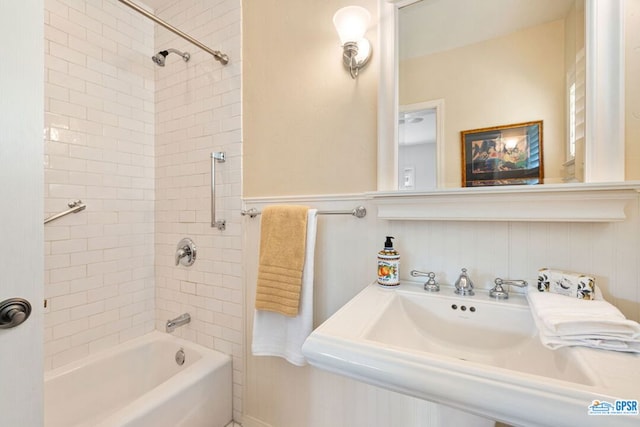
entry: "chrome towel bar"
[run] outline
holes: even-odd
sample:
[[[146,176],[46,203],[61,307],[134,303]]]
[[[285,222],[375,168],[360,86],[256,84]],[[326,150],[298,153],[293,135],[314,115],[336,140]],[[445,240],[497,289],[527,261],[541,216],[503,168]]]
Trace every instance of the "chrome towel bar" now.
[[[318,215],[350,215],[354,216],[358,218],[364,218],[366,215],[366,208],[363,206],[358,206],[351,210],[327,211],[318,211]],[[254,218],[262,213],[254,208],[247,210],[242,210],[241,213],[242,216],[248,216]]]
[[[50,222],[65,216],[69,214],[78,212],[84,210],[87,206],[80,200],[76,200],[68,203],[69,209],[49,217],[44,220],[44,225]]]

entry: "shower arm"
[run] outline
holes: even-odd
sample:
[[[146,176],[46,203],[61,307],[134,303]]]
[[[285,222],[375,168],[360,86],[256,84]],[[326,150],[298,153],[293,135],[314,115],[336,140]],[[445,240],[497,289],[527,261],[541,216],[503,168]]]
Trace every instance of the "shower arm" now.
[[[228,64],[229,58],[226,54],[213,50],[197,40],[164,21],[153,14],[142,8],[129,0],[117,0],[148,18],[172,32],[214,56],[214,58],[224,65]]]
[[[176,49],[171,48],[167,48],[166,51],[166,52],[170,53],[174,53],[177,54],[182,57],[185,62],[189,60],[190,58],[190,54],[187,52],[182,52]]]

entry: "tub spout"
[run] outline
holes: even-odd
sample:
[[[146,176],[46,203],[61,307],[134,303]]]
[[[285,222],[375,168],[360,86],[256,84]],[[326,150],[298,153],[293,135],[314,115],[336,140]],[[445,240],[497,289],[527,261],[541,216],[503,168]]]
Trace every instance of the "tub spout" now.
[[[166,325],[166,332],[168,333],[172,333],[176,328],[184,325],[190,322],[191,318],[189,313],[185,313],[174,319],[167,320]]]

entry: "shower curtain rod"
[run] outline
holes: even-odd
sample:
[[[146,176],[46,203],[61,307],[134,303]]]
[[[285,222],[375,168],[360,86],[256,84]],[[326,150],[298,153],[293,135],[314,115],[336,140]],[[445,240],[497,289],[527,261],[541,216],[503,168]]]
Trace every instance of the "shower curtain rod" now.
[[[134,10],[150,19],[172,32],[214,56],[214,58],[224,65],[228,64],[229,58],[226,54],[213,50],[197,40],[185,33],[166,22],[134,3],[128,0],[117,0],[128,6]]]

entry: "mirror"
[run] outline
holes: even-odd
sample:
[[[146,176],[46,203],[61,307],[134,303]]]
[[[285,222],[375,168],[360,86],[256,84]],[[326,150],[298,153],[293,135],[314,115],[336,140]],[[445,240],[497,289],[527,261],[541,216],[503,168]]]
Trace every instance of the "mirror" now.
[[[461,187],[461,132],[470,130],[542,120],[544,124],[543,146],[545,183],[624,181],[624,56],[620,21],[623,13],[637,18],[637,0],[625,2],[598,2],[591,0],[482,0],[431,0],[390,2],[381,0],[381,82],[379,136],[379,190],[427,190],[436,188]],[[397,137],[406,134],[412,118],[406,114],[417,114],[413,106],[438,101],[442,109],[434,121],[442,125],[433,148],[422,161],[405,150],[416,151],[416,144],[402,143]],[[419,187],[418,176],[429,176],[427,187]],[[585,52],[597,48],[602,55],[589,57]],[[592,26],[605,30],[594,34],[583,29]],[[433,147],[433,139],[424,137],[422,144]],[[428,174],[419,171],[420,165],[427,165]],[[397,34],[398,38],[389,40],[387,34]],[[620,3],[634,3],[623,8]],[[414,163],[407,166],[407,157]]]

